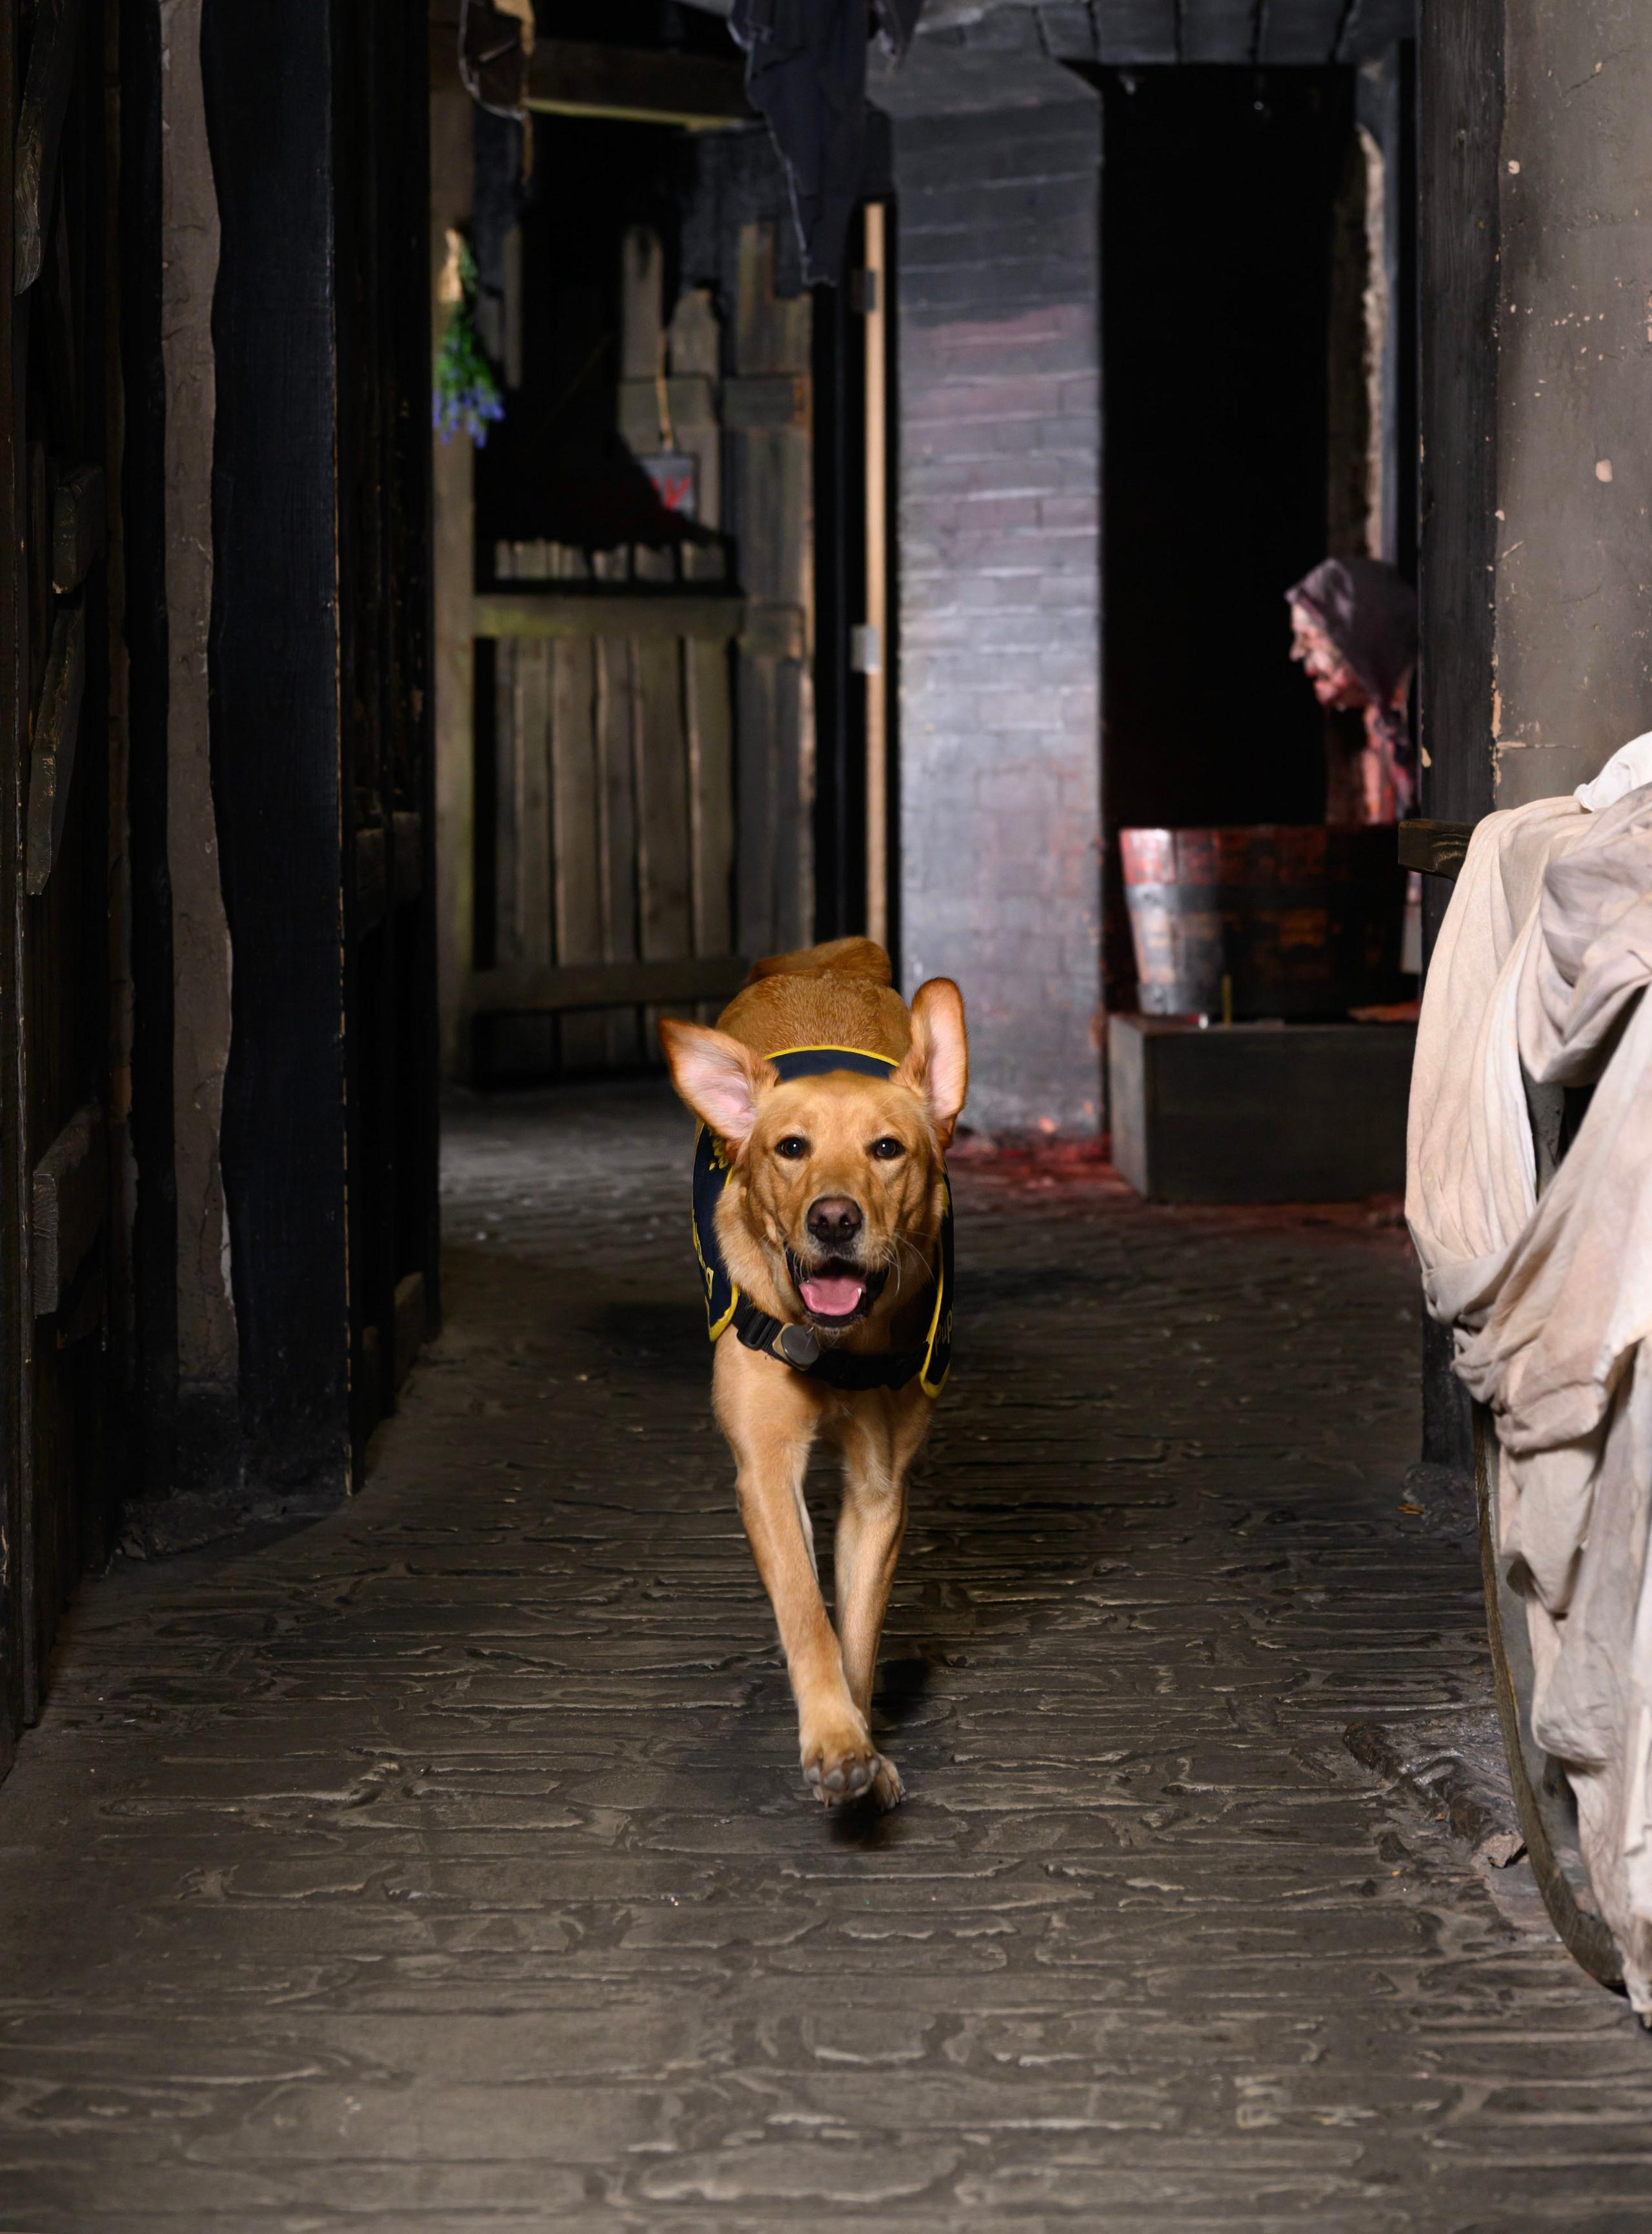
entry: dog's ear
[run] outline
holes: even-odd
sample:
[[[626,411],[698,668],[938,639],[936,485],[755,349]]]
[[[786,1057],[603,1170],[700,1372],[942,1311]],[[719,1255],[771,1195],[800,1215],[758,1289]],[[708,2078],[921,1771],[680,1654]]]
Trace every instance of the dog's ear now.
[[[732,1035],[713,1029],[663,1017],[658,1026],[661,1042],[676,1091],[691,1110],[729,1147],[738,1152],[750,1133],[761,1095],[779,1079],[770,1062]]]
[[[912,1048],[897,1076],[917,1093],[924,1102],[943,1152],[949,1146],[968,1091],[968,1054],[963,1006],[960,991],[953,981],[937,977],[920,986],[911,1002]]]

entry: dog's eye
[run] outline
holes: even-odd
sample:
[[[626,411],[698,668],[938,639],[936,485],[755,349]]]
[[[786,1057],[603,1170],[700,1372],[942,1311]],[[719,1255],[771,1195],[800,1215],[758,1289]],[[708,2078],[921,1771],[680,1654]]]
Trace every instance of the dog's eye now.
[[[787,1135],[775,1143],[774,1153],[786,1160],[799,1160],[808,1154],[808,1142],[800,1135]]]
[[[896,1159],[905,1153],[904,1144],[892,1136],[882,1136],[872,1144],[869,1153],[874,1159],[885,1161]]]

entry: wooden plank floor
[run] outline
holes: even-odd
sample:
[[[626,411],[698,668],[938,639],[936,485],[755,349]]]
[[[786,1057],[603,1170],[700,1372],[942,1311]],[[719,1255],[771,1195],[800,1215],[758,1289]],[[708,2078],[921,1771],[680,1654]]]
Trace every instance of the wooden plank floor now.
[[[1425,1721],[1483,1699],[1485,1654],[1472,1540],[1401,1486],[1417,1441],[1415,1284],[1401,1232],[1361,1210],[1245,1213],[1146,1211],[1097,1171],[960,1168],[958,1359],[898,1578],[885,1659],[883,1722],[913,1796],[889,1819],[834,1823],[803,1798],[786,1690],[707,1404],[707,1357],[686,1231],[687,1120],[652,1088],[470,1105],[449,1127],[447,1334],[415,1375],[352,1506],[283,1542],[111,1574],[86,1589],[70,1620],[48,1714],[0,1798],[0,2226],[32,2234],[542,2234],[546,2227],[764,2234],[1106,2227],[1108,2234],[1499,2234],[1512,2226],[1625,2231],[1652,2224],[1652,2043],[1558,1951],[1511,1870],[1493,1885],[1441,1827],[1374,1781],[1341,1741],[1351,1721]]]

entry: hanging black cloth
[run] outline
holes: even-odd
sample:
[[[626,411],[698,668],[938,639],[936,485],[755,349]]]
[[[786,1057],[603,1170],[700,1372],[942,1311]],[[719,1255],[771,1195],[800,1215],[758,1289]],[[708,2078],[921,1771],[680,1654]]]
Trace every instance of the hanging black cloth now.
[[[800,241],[806,284],[836,284],[843,267],[849,223],[859,195],[865,124],[867,43],[873,20],[885,49],[896,61],[904,56],[916,27],[923,0],[734,0],[729,28],[748,55],[747,83],[749,98],[766,121],[787,176]]]

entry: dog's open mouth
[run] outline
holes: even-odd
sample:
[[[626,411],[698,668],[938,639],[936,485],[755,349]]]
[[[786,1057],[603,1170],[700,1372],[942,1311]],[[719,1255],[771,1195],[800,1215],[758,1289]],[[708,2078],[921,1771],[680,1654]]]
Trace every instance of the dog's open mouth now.
[[[809,1317],[827,1325],[846,1325],[865,1316],[881,1292],[887,1277],[886,1269],[870,1273],[842,1259],[833,1259],[807,1269],[788,1251],[787,1269]]]

